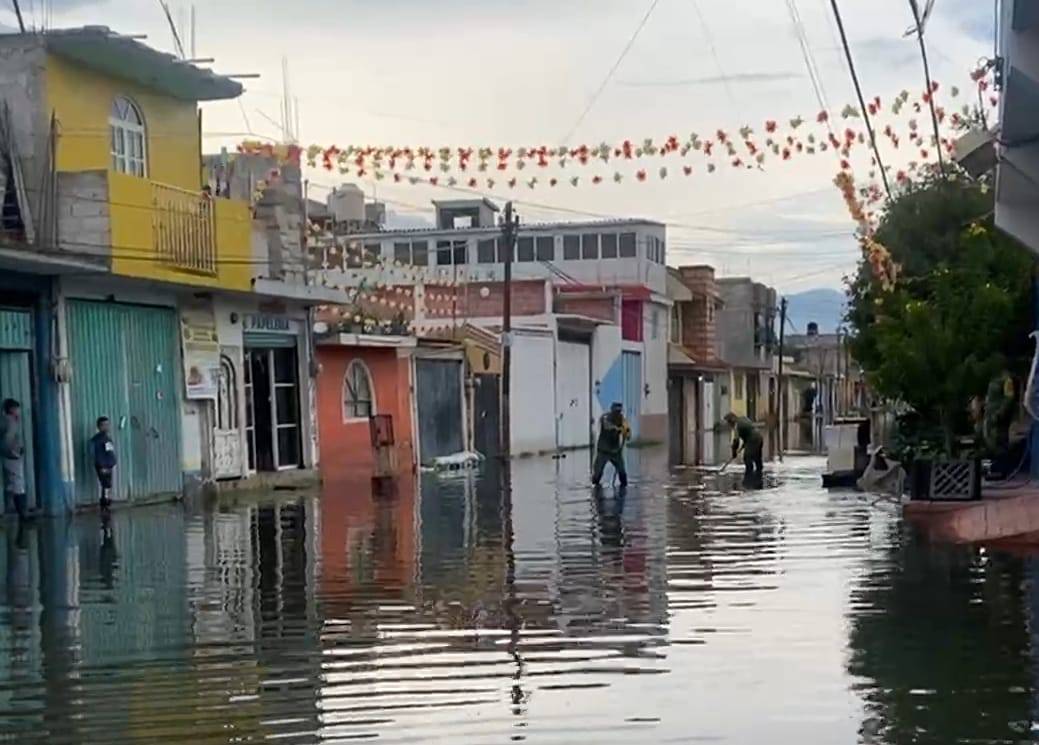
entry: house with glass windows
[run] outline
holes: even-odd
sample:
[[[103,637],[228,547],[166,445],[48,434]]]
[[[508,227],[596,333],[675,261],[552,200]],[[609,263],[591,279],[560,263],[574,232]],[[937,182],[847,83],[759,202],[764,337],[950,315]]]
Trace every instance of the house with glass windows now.
[[[203,483],[311,469],[317,461],[309,306],[337,300],[341,294],[312,284],[304,272],[298,226],[291,218],[300,177],[286,168],[253,195],[214,194],[203,177],[200,102],[234,99],[243,91],[239,82],[146,46],[137,39],[94,26],[0,36],[0,181],[4,188],[0,251],[0,395],[22,401],[32,504],[46,513],[96,504],[97,486],[88,444],[98,417],[109,417],[118,460],[114,495],[117,501],[140,502],[182,494]]]
[[[511,302],[513,330],[506,342],[512,345],[511,394],[511,445],[513,454],[547,452],[590,445],[598,418],[614,402],[622,402],[637,441],[662,442],[667,439],[667,343],[671,301],[667,297],[665,225],[648,220],[622,219],[585,222],[521,223],[513,255]],[[313,245],[311,258],[329,284],[404,310],[417,337],[471,325],[500,336],[504,303],[504,248],[497,223],[498,206],[487,199],[435,201],[436,228],[414,230],[333,230],[334,240]]]

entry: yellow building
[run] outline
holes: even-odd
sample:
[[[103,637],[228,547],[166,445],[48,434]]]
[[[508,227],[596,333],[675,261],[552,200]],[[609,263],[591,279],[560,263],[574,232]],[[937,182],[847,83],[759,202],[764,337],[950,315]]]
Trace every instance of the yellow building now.
[[[339,300],[342,295],[307,282],[299,219],[302,201],[298,168],[264,194],[263,205],[212,193],[203,168],[200,102],[233,99],[242,93],[241,84],[100,26],[0,37],[0,180],[16,198],[6,202],[0,230],[0,292],[10,288],[0,306],[0,328],[16,329],[10,340],[0,339],[18,358],[0,365],[0,393],[41,404],[26,420],[26,440],[40,444],[31,466],[39,484],[31,498],[35,506],[52,512],[95,503],[100,493],[89,445],[98,417],[109,417],[118,460],[112,496],[118,500],[140,501],[177,493],[208,480],[244,478],[261,471],[276,473],[312,469],[317,460],[316,427],[312,404],[309,306]]]

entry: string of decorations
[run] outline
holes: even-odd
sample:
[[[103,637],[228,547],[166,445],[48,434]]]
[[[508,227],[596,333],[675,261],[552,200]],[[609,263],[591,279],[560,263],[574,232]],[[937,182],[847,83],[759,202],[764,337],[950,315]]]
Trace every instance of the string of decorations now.
[[[760,134],[748,125],[733,133],[719,128],[710,137],[694,133],[684,138],[672,134],[664,138],[568,147],[469,147],[321,146],[274,145],[256,142],[241,143],[239,151],[288,161],[378,180],[391,179],[397,183],[494,188],[498,186],[526,187],[618,183],[630,177],[637,182],[666,179],[675,174],[713,173],[723,166],[740,169],[760,169],[771,160],[789,161],[798,156],[832,152],[839,154],[841,170],[851,171],[853,150],[869,145],[866,132],[855,125],[862,115],[858,108],[848,104],[836,116],[822,110],[810,120],[798,116],[785,121],[765,120]],[[936,156],[938,148],[953,153],[955,137],[926,135],[918,117],[939,93],[942,87],[937,82],[916,98],[904,90],[885,109],[879,96],[866,103],[871,117],[887,111],[899,120],[876,125],[878,136],[893,148],[913,152],[901,179]],[[607,165],[613,163],[638,166],[633,175],[620,170],[607,173],[563,175],[556,170],[576,166]],[[940,124],[956,130],[971,116],[969,104],[954,112],[939,104],[935,110]],[[986,66],[971,74],[980,94],[991,88]],[[949,98],[959,98],[960,89],[949,88]],[[529,177],[519,172],[528,169],[543,173]],[[846,122],[843,131],[833,126],[838,118]],[[690,159],[693,155],[707,161],[699,166]],[[998,98],[990,94],[988,104],[998,106]],[[667,165],[659,165],[659,160],[671,158]]]

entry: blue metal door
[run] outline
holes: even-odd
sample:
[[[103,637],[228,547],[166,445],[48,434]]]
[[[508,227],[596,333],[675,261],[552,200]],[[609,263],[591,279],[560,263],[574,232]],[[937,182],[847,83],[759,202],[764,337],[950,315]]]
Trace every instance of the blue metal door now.
[[[622,355],[624,416],[628,421],[632,431],[632,438],[638,441],[640,428],[639,423],[641,411],[641,403],[643,395],[641,358],[641,354],[637,352],[630,352],[624,351]]]
[[[462,392],[462,362],[453,360],[418,359],[416,363],[416,387],[420,456],[421,464],[430,464],[435,458],[463,451]]]

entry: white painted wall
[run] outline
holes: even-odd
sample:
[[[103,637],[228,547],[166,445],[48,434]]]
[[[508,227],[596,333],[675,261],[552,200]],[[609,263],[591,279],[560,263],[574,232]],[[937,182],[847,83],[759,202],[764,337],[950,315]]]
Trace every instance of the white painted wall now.
[[[666,414],[668,410],[667,389],[667,355],[669,307],[663,303],[647,302],[644,309],[642,354],[643,374],[643,384],[649,386],[649,394],[643,398],[641,411],[642,415]]]
[[[548,451],[556,449],[554,385],[554,332],[549,329],[513,329],[513,344],[511,356],[511,447],[513,454]]]
[[[618,365],[622,347],[620,327],[615,325],[599,325],[593,333],[592,346],[592,374],[593,380],[592,403],[592,418],[597,421],[605,412],[609,405],[608,400],[604,407],[600,401],[603,381],[610,372],[614,364]],[[622,393],[618,387],[617,393],[617,400],[621,400]]]

